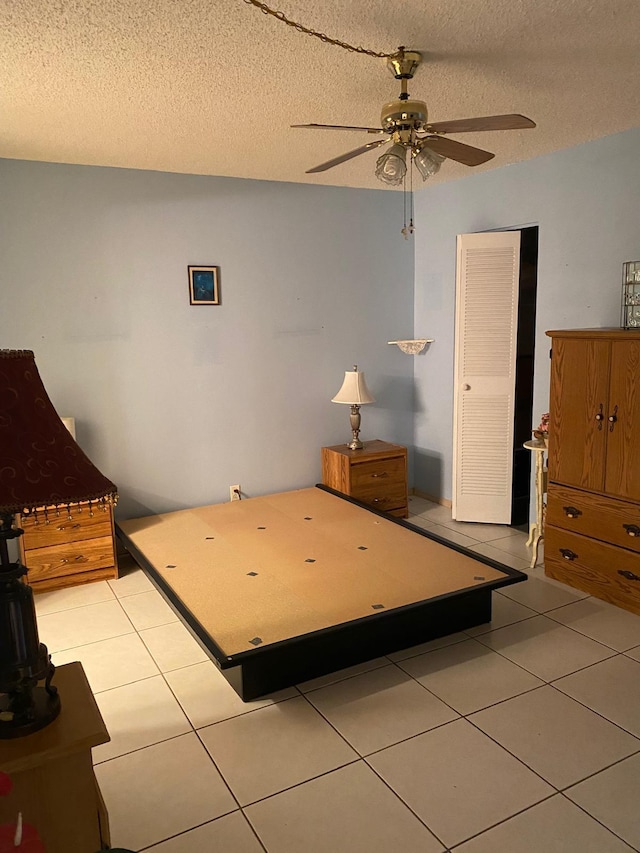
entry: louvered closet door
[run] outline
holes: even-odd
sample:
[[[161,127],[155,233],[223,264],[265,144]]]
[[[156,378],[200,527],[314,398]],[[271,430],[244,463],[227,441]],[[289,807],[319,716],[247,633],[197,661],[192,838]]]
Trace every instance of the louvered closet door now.
[[[458,520],[509,524],[511,520],[514,420],[520,231],[458,235],[457,268],[455,382],[454,404],[453,517]]]

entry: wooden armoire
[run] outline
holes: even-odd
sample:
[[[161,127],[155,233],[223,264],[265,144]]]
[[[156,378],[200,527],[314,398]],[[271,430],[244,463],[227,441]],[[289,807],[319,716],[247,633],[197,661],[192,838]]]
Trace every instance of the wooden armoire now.
[[[545,529],[545,574],[633,612],[640,613],[640,331],[613,329],[547,331],[552,343],[547,503]]]

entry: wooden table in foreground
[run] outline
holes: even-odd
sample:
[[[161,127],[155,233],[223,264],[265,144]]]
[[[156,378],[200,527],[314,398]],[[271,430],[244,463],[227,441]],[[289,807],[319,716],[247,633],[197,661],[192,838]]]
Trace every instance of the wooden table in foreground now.
[[[110,842],[107,812],[98,787],[92,764],[91,748],[110,740],[81,664],[74,662],[57,668],[53,682],[59,689],[62,707],[59,717],[48,726],[30,735],[0,742],[0,769],[9,775],[13,784],[12,793],[0,799],[0,824],[14,822],[21,811],[25,822],[35,827],[48,853],[94,853],[107,848]]]

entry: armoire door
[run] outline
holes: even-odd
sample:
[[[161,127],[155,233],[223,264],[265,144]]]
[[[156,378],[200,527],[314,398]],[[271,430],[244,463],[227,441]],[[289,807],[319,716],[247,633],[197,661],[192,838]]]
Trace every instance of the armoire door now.
[[[452,514],[456,520],[509,524],[511,519],[518,295],[520,252],[520,231],[506,231],[459,235],[457,245],[453,465]]]
[[[640,428],[640,389],[636,380],[640,373],[640,339],[631,341],[612,341],[611,348],[610,389],[605,424],[607,438],[605,492],[631,500],[640,500]]]
[[[549,478],[555,482],[590,490],[602,491],[604,486],[607,438],[607,427],[611,342],[604,339],[554,338],[552,344],[549,441]]]

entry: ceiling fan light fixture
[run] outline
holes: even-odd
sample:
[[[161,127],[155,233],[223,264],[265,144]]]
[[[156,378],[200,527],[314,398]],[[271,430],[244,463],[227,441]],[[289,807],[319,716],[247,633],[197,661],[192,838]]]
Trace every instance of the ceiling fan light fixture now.
[[[406,163],[406,147],[400,143],[395,143],[383,154],[377,160],[375,173],[377,178],[383,182],[392,185],[401,185],[407,170]]]
[[[425,144],[421,148],[413,153],[413,161],[424,182],[438,172],[442,163],[446,158],[430,149]]]

